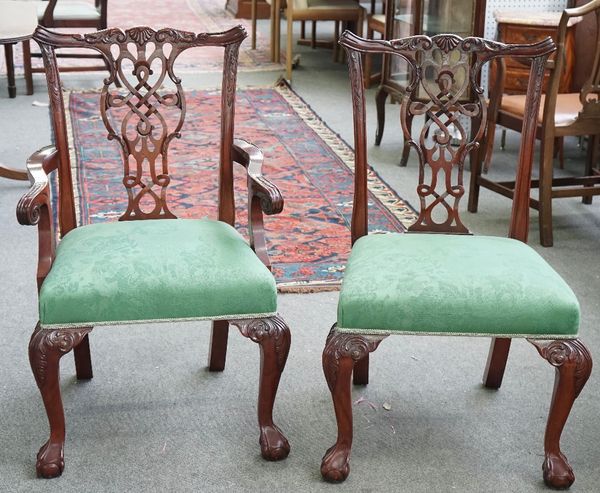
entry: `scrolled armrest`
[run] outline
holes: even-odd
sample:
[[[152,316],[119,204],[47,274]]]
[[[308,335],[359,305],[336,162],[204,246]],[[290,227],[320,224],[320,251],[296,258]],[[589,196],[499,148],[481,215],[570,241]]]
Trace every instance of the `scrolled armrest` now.
[[[38,225],[38,257],[37,280],[39,290],[52,265],[54,259],[55,245],[56,240],[53,231],[52,212],[50,198],[48,173],[58,167],[58,153],[54,146],[49,146],[39,150],[30,157],[27,162],[27,169],[32,186],[20,200],[16,211],[18,222],[24,225]]]
[[[246,168],[247,172],[250,195],[259,198],[262,211],[268,215],[278,214],[283,210],[284,202],[283,196],[277,187],[261,174],[263,159],[263,154],[257,147],[241,139],[235,139],[233,145],[233,160]]]
[[[18,202],[16,214],[18,222],[23,225],[36,225],[40,222],[41,207],[45,205],[48,209],[48,214],[51,213],[49,201],[49,193],[48,188],[49,182],[47,173],[52,170],[56,169],[58,156],[57,150],[52,146],[48,146],[43,148],[31,155],[27,161],[27,169],[31,185],[30,189],[26,192]]]

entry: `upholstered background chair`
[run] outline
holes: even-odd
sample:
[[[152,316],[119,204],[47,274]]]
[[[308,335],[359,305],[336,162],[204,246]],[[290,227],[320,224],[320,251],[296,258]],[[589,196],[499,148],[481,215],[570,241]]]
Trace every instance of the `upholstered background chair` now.
[[[238,50],[247,33],[239,26],[221,34],[196,34],[169,29],[155,31],[149,28],[114,29],[83,35],[63,35],[38,27],[33,37],[42,47],[49,90],[55,145],[43,149],[30,158],[28,168],[34,185],[18,204],[17,217],[22,224],[39,225],[39,260],[37,277],[39,290],[39,320],[28,347],[31,364],[50,422],[50,437],[37,454],[37,474],[48,478],[62,474],[65,425],[59,382],[59,359],[73,349],[78,379],[90,379],[92,374],[88,336],[94,326],[162,321],[213,320],[209,370],[224,370],[229,323],[238,327],[242,334],[261,346],[261,366],[258,408],[261,453],[269,461],[286,458],[290,445],[272,420],[272,410],[280,376],[286,362],[291,337],[287,326],[277,314],[276,288],[264,246],[262,214],[279,214],[284,202],[277,188],[261,175],[262,153],[246,141],[234,140],[235,91]],[[89,48],[106,56],[111,70],[99,95],[99,111],[110,138],[120,148],[123,159],[125,190],[121,221],[76,227],[71,167],[60,78],[54,51],[59,47]],[[221,103],[218,219],[177,219],[168,203],[170,141],[181,136],[186,114],[185,95],[173,64],[182,51],[209,46],[224,47],[224,66]],[[234,230],[233,162],[246,168],[248,181],[250,245]],[[61,240],[56,249],[48,175],[52,172],[58,173],[58,212]],[[127,90],[115,91],[114,84],[119,77]]]
[[[580,308],[574,294],[561,277],[527,244],[529,191],[537,112],[540,104],[542,75],[547,58],[555,49],[550,39],[534,45],[506,45],[477,38],[462,39],[454,35],[420,36],[389,41],[367,41],[345,32],[341,42],[349,56],[355,140],[355,185],[352,221],[352,250],[344,275],[338,306],[337,322],[330,331],[323,353],[323,368],[333,400],[338,429],[337,440],[322,459],[321,472],[327,481],[343,481],[348,475],[353,432],[351,388],[351,374],[355,384],[367,384],[369,356],[387,336],[394,334],[484,336],[493,338],[484,378],[485,387],[500,388],[512,338],[527,338],[556,370],[556,381],[545,435],[544,479],[549,486],[564,488],[574,482],[574,474],[559,446],[560,435],[574,401],[588,378],[592,367],[591,355],[578,338]],[[485,128],[486,101],[476,79],[482,64],[501,55],[532,59],[518,170],[518,177],[508,238],[472,236],[459,217],[459,202],[465,191],[462,178],[465,157],[480,144]],[[363,53],[383,53],[404,58],[410,66],[412,75],[401,105],[401,122],[404,134],[418,155],[420,208],[418,218],[405,234],[368,234],[367,153],[365,101],[362,66]],[[425,122],[418,140],[413,140],[406,121],[413,115]],[[472,120],[477,125],[471,138],[457,118],[459,114]],[[473,84],[479,97],[474,102],[460,103],[460,98]],[[451,146],[451,126],[460,132],[459,146]]]
[[[595,17],[596,24],[600,24],[600,0],[594,0],[584,5],[564,11],[559,25],[556,57],[547,65],[551,71],[550,82],[539,112],[536,136],[541,142],[539,178],[532,181],[532,188],[539,188],[539,198],[531,197],[531,207],[538,211],[541,245],[553,246],[552,219],[552,201],[557,198],[582,197],[584,203],[591,203],[593,196],[600,194],[600,171],[595,154],[600,133],[600,95],[598,88],[600,77],[600,37],[596,29],[596,39],[590,39],[586,43],[592,53],[592,62],[588,66],[588,78],[580,92],[559,94],[561,75],[565,69],[565,50],[571,21],[583,17]],[[469,200],[469,211],[477,212],[480,186],[509,197],[514,194],[515,181],[496,182],[488,177],[481,176],[482,169],[487,169],[493,154],[494,132],[496,124],[520,132],[527,102],[523,95],[503,95],[504,65],[500,63],[496,86],[492,92],[486,142],[474,171],[478,178],[472,182]],[[588,155],[585,168],[579,176],[554,177],[553,160],[555,153],[555,143],[568,136],[589,136]]]

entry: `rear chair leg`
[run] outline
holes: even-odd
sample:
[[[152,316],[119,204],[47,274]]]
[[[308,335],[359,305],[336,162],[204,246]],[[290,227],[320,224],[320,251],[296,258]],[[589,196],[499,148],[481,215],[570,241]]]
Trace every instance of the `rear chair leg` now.
[[[349,458],[352,446],[353,432],[353,425],[351,391],[351,374],[356,363],[364,361],[370,352],[374,351],[386,336],[367,336],[337,332],[335,324],[328,336],[322,358],[323,368],[328,385],[331,392],[337,421],[338,433],[336,442],[324,455],[321,465],[321,473],[324,479],[330,482],[343,482],[350,473]]]
[[[282,318],[277,315],[275,316],[261,319],[231,320],[230,323],[238,327],[242,335],[259,344],[261,351],[260,376],[258,403],[258,419],[260,431],[260,441],[261,453],[264,459],[274,461],[285,459],[289,454],[290,446],[286,438],[278,427],[273,422],[273,408],[279,381],[287,360],[291,339],[290,331]]]
[[[369,353],[365,357],[355,363],[353,373],[353,385],[368,385],[369,381]]]
[[[229,322],[226,320],[213,320],[212,327],[208,367],[209,371],[223,371],[225,367],[227,349]]]
[[[575,479],[574,473],[566,458],[560,449],[560,438],[572,406],[588,379],[592,368],[592,359],[588,350],[580,340],[576,339],[569,340],[543,341],[529,340],[536,348],[541,356],[556,368],[555,384],[544,439],[545,459],[542,467],[544,480],[547,486],[559,489],[569,488]]]
[[[77,380],[88,380],[93,378],[90,348],[89,343],[89,335],[86,334],[78,345],[73,348],[76,371]]]
[[[483,378],[483,383],[485,387],[492,389],[498,389],[501,385],[509,353],[511,342],[511,338],[493,338],[490,347],[486,367]]]
[[[29,357],[32,370],[43,400],[50,426],[50,438],[40,449],[37,456],[36,469],[38,476],[49,478],[60,476],[64,468],[65,420],[60,390],[59,373],[59,361],[61,357],[79,344],[92,329],[88,328],[47,330],[41,329],[39,323],[32,335],[29,345]]]

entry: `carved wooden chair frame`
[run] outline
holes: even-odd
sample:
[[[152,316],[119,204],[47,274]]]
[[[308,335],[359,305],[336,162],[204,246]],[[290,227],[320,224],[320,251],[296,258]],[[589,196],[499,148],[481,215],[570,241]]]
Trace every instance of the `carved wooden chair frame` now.
[[[17,208],[17,218],[22,225],[38,225],[39,249],[37,276],[38,291],[51,269],[55,254],[55,236],[48,174],[58,172],[58,220],[61,237],[77,227],[63,96],[55,50],[64,47],[92,49],[102,55],[110,69],[100,95],[102,116],[111,140],[118,142],[122,152],[125,172],[123,182],[128,194],[128,207],[120,220],[175,218],[166,201],[166,191],[170,181],[167,153],[170,140],[179,137],[186,113],[185,98],[180,79],[176,76],[173,65],[179,54],[189,48],[215,46],[224,48],[224,65],[221,102],[221,133],[218,198],[218,219],[233,226],[235,221],[233,181],[233,162],[243,166],[247,171],[249,232],[252,247],[262,262],[270,269],[263,229],[263,214],[277,214],[283,210],[283,199],[278,189],[261,174],[263,155],[255,146],[233,137],[238,52],[240,45],[247,35],[243,27],[237,26],[225,32],[196,34],[172,29],[153,30],[145,27],[124,30],[110,29],[83,35],[58,34],[39,26],[33,36],[41,48],[47,77],[55,145],[46,147],[31,156],[27,165],[32,187],[21,199]],[[37,454],[37,474],[44,477],[60,476],[64,467],[65,422],[59,383],[59,359],[74,349],[77,379],[91,379],[92,373],[88,336],[92,326],[46,329],[37,324],[29,345],[29,355],[32,369],[43,399],[50,425],[50,437]],[[258,408],[261,453],[266,460],[280,460],[288,456],[289,445],[285,437],[273,422],[272,411],[278,384],[289,352],[290,334],[288,327],[278,314],[267,318],[213,320],[208,370],[223,371],[225,364],[229,324],[237,326],[243,335],[260,345],[261,359]],[[139,119],[138,132],[143,135],[147,115],[159,113],[159,106],[179,109],[180,115],[176,128],[168,134],[163,120],[164,131],[152,154],[148,149],[138,152],[118,126],[114,129],[106,115],[108,108],[125,107]],[[148,83],[152,62],[160,58],[161,72],[156,83]],[[121,65],[125,59],[132,61],[135,86],[127,80]],[[144,196],[153,198],[155,206],[150,212],[143,212],[138,201]],[[129,92],[124,96],[123,91],[112,93],[108,88],[121,81]],[[167,75],[176,91],[168,93],[160,87]],[[145,47],[148,42],[154,43],[154,51],[146,58]],[[137,58],[127,49],[127,44],[134,44],[138,51]],[[143,174],[142,165],[150,168],[149,179]],[[111,48],[117,48],[118,56],[111,54]],[[170,54],[162,48],[170,44]]]
[[[368,233],[367,155],[365,100],[362,65],[362,54],[379,54],[402,57],[412,68],[412,75],[402,101],[401,122],[405,138],[419,156],[419,184],[417,191],[421,201],[419,215],[407,234],[416,233],[470,234],[459,218],[459,202],[465,191],[462,178],[465,157],[478,147],[484,133],[487,107],[478,79],[482,65],[498,57],[507,56],[530,59],[531,65],[528,93],[530,100],[523,126],[517,180],[508,237],[526,242],[528,233],[530,180],[536,127],[536,117],[540,102],[543,71],[548,57],[556,48],[551,39],[532,45],[508,45],[473,37],[463,39],[451,34],[443,34],[431,37],[420,36],[388,41],[363,39],[345,31],[340,42],[347,51],[352,92],[355,148],[355,185],[351,232],[353,244]],[[326,480],[336,482],[345,480],[349,473],[349,462],[353,433],[351,389],[351,375],[355,384],[368,384],[369,356],[389,333],[375,334],[371,331],[356,329],[341,331],[334,325],[329,334],[323,354],[323,368],[333,400],[338,428],[337,441],[322,458],[321,473]],[[541,339],[527,339],[549,363],[556,368],[556,380],[545,436],[544,480],[550,487],[567,488],[574,480],[573,472],[559,446],[560,436],[573,403],[589,377],[592,366],[590,353],[579,339],[545,340]],[[483,380],[485,387],[497,389],[501,384],[513,336],[493,337]],[[468,82],[478,95],[475,101],[463,103],[450,91],[455,69],[468,67]],[[428,93],[431,99],[428,103],[416,95],[418,87],[426,76],[426,65],[434,65],[435,83]],[[418,142],[412,139],[409,124],[415,115],[427,117]],[[448,126],[454,123],[462,131],[458,147],[450,148]],[[469,135],[456,119],[458,113],[470,118],[478,124]],[[433,215],[435,208],[441,208],[448,217],[443,223],[435,222]],[[454,65],[450,63],[448,52],[459,51],[461,55]],[[431,54],[435,50],[445,53],[442,63],[436,62]],[[435,159],[434,154],[442,148],[453,157]],[[426,143],[432,124],[438,129],[431,141]],[[431,183],[424,183],[427,166],[431,171]]]

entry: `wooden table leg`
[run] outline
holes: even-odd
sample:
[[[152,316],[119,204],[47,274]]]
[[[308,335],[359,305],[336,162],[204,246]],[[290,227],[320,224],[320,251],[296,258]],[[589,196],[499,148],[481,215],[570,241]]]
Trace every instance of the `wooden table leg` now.
[[[4,45],[5,54],[7,69],[8,86],[8,90],[9,98],[16,98],[16,89],[14,69],[13,50],[13,43],[9,43]]]

